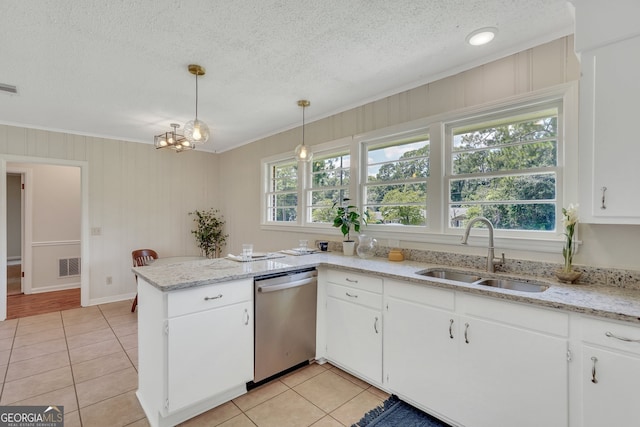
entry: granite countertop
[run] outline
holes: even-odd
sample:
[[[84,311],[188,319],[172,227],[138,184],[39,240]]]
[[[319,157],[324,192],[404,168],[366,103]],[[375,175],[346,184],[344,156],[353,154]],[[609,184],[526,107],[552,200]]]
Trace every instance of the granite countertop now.
[[[449,269],[456,269],[448,266],[412,261],[392,262],[384,258],[362,259],[356,256],[349,257],[333,252],[299,256],[278,254],[276,258],[246,262],[239,262],[225,258],[192,260],[133,268],[135,273],[157,288],[163,291],[170,291],[259,276],[303,268],[322,266],[375,275],[443,288],[452,289],[502,299],[597,316],[640,324],[640,291],[602,285],[572,285],[546,280],[542,281],[530,276],[497,273],[475,272],[483,277],[508,277],[548,284],[550,288],[540,293],[529,293],[456,282],[415,274],[420,270],[439,267]],[[467,269],[459,269],[463,271],[474,271]]]

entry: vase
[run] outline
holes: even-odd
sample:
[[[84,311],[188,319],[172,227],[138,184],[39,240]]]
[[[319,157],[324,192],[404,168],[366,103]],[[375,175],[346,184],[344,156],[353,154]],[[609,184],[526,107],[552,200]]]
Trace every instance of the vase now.
[[[375,254],[375,249],[377,245],[377,240],[366,235],[362,233],[359,237],[358,245],[356,251],[358,256],[364,259],[372,258]]]
[[[583,272],[573,270],[569,271],[566,271],[562,269],[559,269],[554,272],[559,281],[566,283],[574,283],[581,277],[582,273]]]
[[[355,241],[351,240],[349,241],[343,241],[343,254],[346,256],[353,256],[355,247]]]

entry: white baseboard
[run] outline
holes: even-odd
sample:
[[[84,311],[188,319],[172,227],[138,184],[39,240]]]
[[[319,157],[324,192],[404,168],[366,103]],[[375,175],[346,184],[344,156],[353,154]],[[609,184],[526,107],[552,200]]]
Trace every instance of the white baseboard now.
[[[128,300],[132,300],[136,295],[135,291],[134,293],[124,294],[118,295],[99,298],[91,299],[89,301],[89,306],[93,305],[104,304],[123,301]]]
[[[43,293],[48,292],[66,290],[73,289],[77,289],[81,287],[81,283],[70,283],[72,284],[57,285],[53,285],[41,287],[33,288],[33,286],[31,290],[31,294]]]

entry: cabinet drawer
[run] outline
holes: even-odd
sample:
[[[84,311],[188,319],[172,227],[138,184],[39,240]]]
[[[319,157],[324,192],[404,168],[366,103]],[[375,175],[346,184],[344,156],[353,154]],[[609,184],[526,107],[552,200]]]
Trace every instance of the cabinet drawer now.
[[[327,273],[328,281],[337,284],[350,287],[377,293],[382,293],[382,279],[380,278],[370,276],[346,271],[336,270],[328,270]]]
[[[452,290],[436,288],[420,284],[414,284],[407,282],[403,282],[395,280],[385,280],[385,294],[388,296],[425,305],[453,311],[455,307],[455,294]]]
[[[334,298],[369,307],[380,311],[382,307],[382,295],[360,289],[338,285],[330,282],[327,287],[327,295]]]
[[[168,308],[168,317],[173,317],[224,306],[244,301],[252,300],[253,294],[253,282],[250,278],[246,280],[235,281],[175,291],[169,293],[167,302]]]
[[[569,315],[563,312],[535,307],[522,303],[513,302],[486,297],[481,297],[458,293],[456,300],[461,314],[468,315],[500,323],[558,336],[563,337],[568,337],[569,333]]]
[[[585,317],[581,319],[582,329],[582,340],[585,342],[634,353],[640,355],[640,327],[636,325],[620,323]],[[637,342],[630,342],[624,340],[634,340]]]

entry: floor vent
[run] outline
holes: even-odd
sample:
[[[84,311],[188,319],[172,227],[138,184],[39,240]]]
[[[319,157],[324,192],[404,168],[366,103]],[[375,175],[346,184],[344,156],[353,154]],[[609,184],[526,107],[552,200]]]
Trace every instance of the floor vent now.
[[[80,275],[80,257],[72,258],[59,259],[59,277],[77,276]]]

